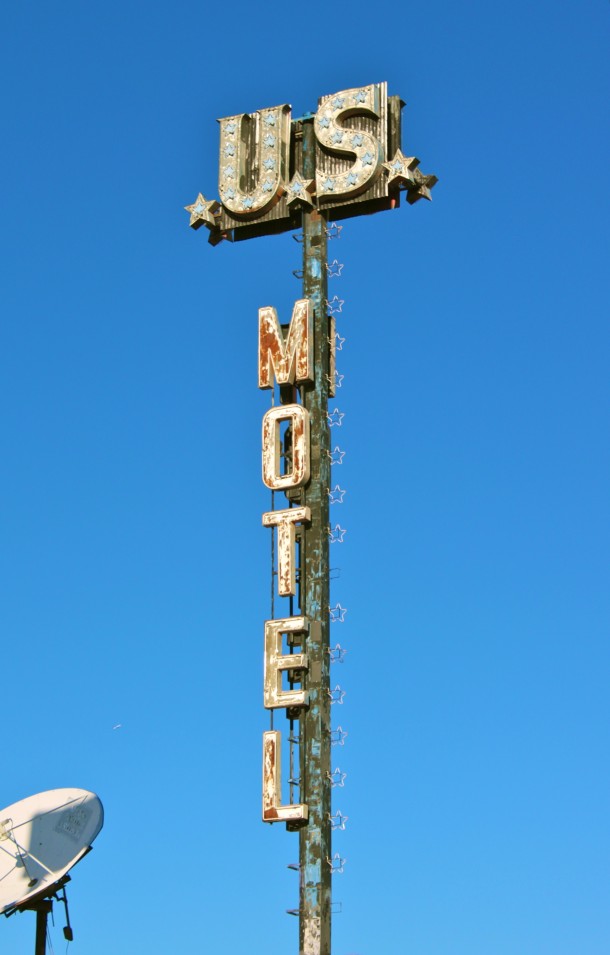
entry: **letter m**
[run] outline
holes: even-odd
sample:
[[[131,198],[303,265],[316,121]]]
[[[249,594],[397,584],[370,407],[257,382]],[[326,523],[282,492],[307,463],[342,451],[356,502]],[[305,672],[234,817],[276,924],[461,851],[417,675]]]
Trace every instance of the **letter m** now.
[[[275,308],[268,306],[259,309],[259,358],[258,362],[259,388],[273,388],[273,373],[278,385],[291,384],[300,381],[312,381],[314,376],[313,359],[313,303],[308,299],[302,299],[295,302],[291,320],[286,335],[280,325]]]

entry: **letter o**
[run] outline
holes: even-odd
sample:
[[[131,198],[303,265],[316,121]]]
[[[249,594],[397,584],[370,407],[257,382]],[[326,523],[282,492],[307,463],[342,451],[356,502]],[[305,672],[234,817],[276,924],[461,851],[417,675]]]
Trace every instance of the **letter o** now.
[[[278,405],[268,410],[264,416],[262,426],[262,474],[264,485],[273,490],[282,490],[303,485],[310,479],[310,423],[309,412],[301,404]],[[292,467],[286,474],[281,474],[281,453],[280,424],[285,421],[289,421],[292,429]]]

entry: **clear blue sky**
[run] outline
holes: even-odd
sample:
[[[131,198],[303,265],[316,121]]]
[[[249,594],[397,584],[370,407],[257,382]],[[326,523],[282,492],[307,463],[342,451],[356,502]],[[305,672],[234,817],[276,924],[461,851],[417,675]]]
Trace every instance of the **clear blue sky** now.
[[[348,863],[335,877],[334,955],[607,955],[609,878],[608,324],[609,6],[607,0],[365,6],[313,3],[307,6],[139,2],[24,2],[4,11],[0,43],[2,82],[2,601],[4,768],[0,781],[2,806],[43,789],[79,785],[100,794],[107,818],[92,854],[75,870],[70,897],[76,954],[200,952],[282,955],[298,952],[296,920],[283,913],[297,904],[297,838],[260,822],[261,735],[268,722],[262,703],[262,625],[269,608],[269,540],[260,520],[270,501],[260,478],[260,425],[269,397],[256,389],[256,310],[270,304],[286,313],[299,295],[299,248],[288,235],[211,248],[182,209],[198,195],[217,196],[218,117],[289,102],[296,116],[316,108],[318,96],[383,79],[405,101],[402,146],[440,179],[433,202],[349,221],[329,250],[345,267],[330,289],[346,301],[338,329],[347,339],[338,367],[345,378],[336,403],[345,416],[337,441],[347,453],[337,478],[348,494],[332,515],[349,532],[332,550],[333,599],[349,609],[337,638],[350,651],[336,678],[348,694],[335,719],[350,733],[335,762],[349,775],[334,805],[350,817],[335,846]],[[0,922],[0,947],[17,955],[33,950],[34,918],[21,915]],[[59,911],[54,950],[64,952]]]

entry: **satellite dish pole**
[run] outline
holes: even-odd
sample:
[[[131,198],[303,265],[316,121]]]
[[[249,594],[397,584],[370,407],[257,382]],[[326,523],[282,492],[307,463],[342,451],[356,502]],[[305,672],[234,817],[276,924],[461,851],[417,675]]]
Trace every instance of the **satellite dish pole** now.
[[[53,904],[51,899],[46,898],[41,900],[33,906],[36,913],[36,927],[35,950],[35,955],[46,955],[47,924],[48,916],[52,911]]]
[[[56,899],[65,905],[66,925],[63,930],[64,938],[68,941],[73,941],[73,933],[70,923],[67,897],[65,887],[71,876],[65,875],[49,889],[48,893],[42,898],[38,898],[12,911],[32,911],[36,913],[35,949],[33,955],[46,955],[47,949],[48,927],[48,916],[53,912],[53,900]],[[61,889],[62,895],[58,894]]]

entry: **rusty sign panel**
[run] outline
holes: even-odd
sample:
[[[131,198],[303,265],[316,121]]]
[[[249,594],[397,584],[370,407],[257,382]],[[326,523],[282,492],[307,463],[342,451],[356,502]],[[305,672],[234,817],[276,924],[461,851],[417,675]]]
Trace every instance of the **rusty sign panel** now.
[[[263,483],[272,490],[282,490],[303,485],[310,479],[310,420],[308,410],[299,404],[286,404],[277,406],[267,411],[263,419],[262,432],[263,456]],[[280,431],[281,424],[289,424],[291,443],[290,455],[291,469],[285,473],[281,473],[281,461],[285,456],[282,452],[283,443]]]
[[[313,308],[309,299],[301,299],[295,303],[289,327],[285,338],[274,307],[264,307],[259,309],[259,342],[258,375],[259,389],[269,389],[273,387],[273,374],[280,385],[313,380]]]
[[[306,653],[282,653],[283,635],[287,633],[290,650],[295,644],[295,634],[300,645],[310,626],[303,616],[266,621],[265,626],[264,693],[264,706],[269,709],[284,708],[299,708],[308,704],[308,692],[303,689],[282,689],[282,673],[288,672],[293,682],[303,683],[303,674],[308,670],[308,659]]]
[[[263,513],[262,519],[263,526],[268,527],[277,526],[278,580],[278,592],[280,596],[296,595],[295,535],[295,523],[311,522],[311,512],[309,507],[304,506]]]
[[[304,804],[294,804],[282,805],[281,788],[281,734],[277,731],[266,731],[263,735],[263,786],[262,817],[264,822],[305,822],[308,817],[308,807]]]
[[[220,119],[220,140],[218,189],[220,200],[209,201],[200,193],[195,203],[185,207],[191,214],[190,226],[197,229],[204,224],[210,231],[210,242],[216,244],[223,239],[237,240],[299,228],[303,211],[318,207],[336,219],[395,208],[400,204],[400,193],[406,190],[409,203],[429,196],[437,177],[424,175],[418,170],[419,160],[401,153],[401,110],[404,105],[398,96],[388,97],[387,82],[352,88],[320,97],[313,122],[316,141],[315,172],[313,176],[306,175],[303,145],[303,118],[292,120],[290,106],[286,104],[261,109],[251,114],[241,113]]]

